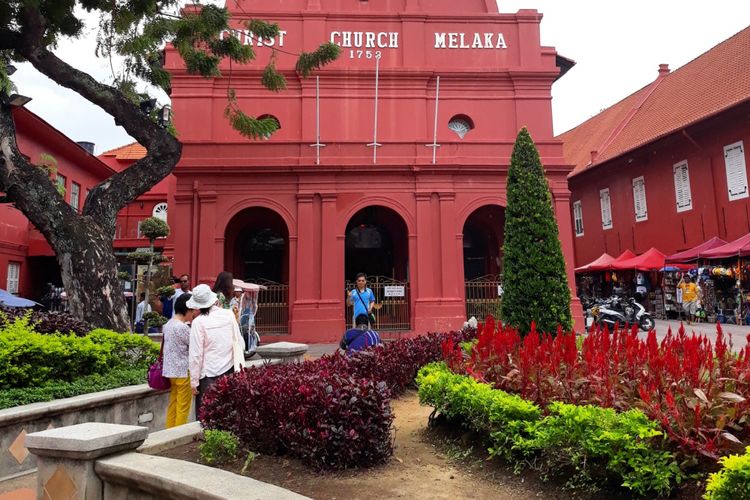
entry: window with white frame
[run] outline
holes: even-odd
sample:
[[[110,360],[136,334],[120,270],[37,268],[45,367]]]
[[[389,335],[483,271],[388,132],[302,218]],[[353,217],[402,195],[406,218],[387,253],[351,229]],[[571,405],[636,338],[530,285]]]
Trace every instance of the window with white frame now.
[[[574,227],[575,229],[575,236],[579,237],[584,235],[583,217],[582,210],[582,204],[580,200],[573,202]]]
[[[141,238],[143,237],[141,231],[141,221],[138,221],[137,226],[137,238]]]
[[[71,186],[70,205],[77,211],[79,210],[80,198],[80,190],[81,186],[75,182],[71,182]]]
[[[7,279],[6,290],[10,293],[17,294],[19,290],[20,270],[21,264],[17,262],[9,262],[7,272]]]
[[[728,195],[729,201],[732,201],[749,197],[745,153],[743,140],[724,147],[724,153],[727,181]]]
[[[613,226],[611,204],[609,187],[604,189],[600,190],[600,199],[601,213],[602,225],[603,229],[611,229]]]
[[[675,191],[676,209],[678,213],[691,210],[692,208],[692,200],[689,173],[688,164],[686,160],[678,163],[673,166],[673,171]]]
[[[646,199],[645,184],[644,176],[641,176],[632,180],[635,217],[635,222],[640,222],[648,220],[648,215]]]
[[[63,175],[58,173],[56,176],[56,179],[57,185],[61,186],[64,190],[66,187],[66,177]]]

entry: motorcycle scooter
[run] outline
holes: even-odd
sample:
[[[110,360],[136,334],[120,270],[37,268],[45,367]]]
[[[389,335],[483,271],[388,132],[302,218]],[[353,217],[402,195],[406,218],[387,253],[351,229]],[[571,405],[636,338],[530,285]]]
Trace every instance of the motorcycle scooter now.
[[[601,301],[594,305],[590,310],[594,320],[592,327],[597,324],[600,328],[608,327],[610,332],[613,330],[616,324],[623,326],[627,323],[627,321],[623,313],[619,311],[615,305],[619,300],[615,297]]]
[[[643,331],[648,332],[655,328],[655,322],[651,315],[646,311],[645,307],[633,298],[630,297],[624,307],[623,312],[627,323],[632,325],[637,324]]]

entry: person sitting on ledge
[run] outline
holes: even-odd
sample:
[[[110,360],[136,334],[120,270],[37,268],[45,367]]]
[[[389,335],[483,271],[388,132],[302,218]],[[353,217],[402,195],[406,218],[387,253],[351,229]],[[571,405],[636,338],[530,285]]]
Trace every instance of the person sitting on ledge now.
[[[381,340],[379,334],[375,331],[370,329],[368,316],[365,314],[359,314],[355,319],[355,327],[346,331],[341,340],[339,347],[347,352],[347,354],[380,344]]]

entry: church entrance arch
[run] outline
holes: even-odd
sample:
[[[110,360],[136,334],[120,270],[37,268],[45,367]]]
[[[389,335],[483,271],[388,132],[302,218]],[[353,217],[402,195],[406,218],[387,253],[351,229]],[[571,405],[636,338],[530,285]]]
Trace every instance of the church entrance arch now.
[[[496,205],[485,205],[473,211],[466,220],[463,229],[463,255],[466,309],[467,318],[473,316],[482,321],[487,315],[492,314],[495,318],[499,318],[502,280],[502,248],[504,231],[505,211],[503,207]]]
[[[230,220],[225,233],[225,268],[237,278],[250,282],[264,285],[269,289],[259,292],[258,311],[256,317],[256,329],[261,334],[289,334],[289,230],[283,218],[273,210],[263,207],[250,207],[239,212]]]
[[[353,290],[356,275],[361,272],[367,274],[370,287],[375,294],[377,303],[375,312],[376,322],[373,328],[379,331],[407,331],[411,328],[410,307],[408,232],[406,224],[401,216],[392,209],[381,206],[373,205],[364,208],[355,213],[347,224],[345,235],[345,290]],[[350,323],[352,319],[352,307],[347,305],[345,315],[346,322]]]

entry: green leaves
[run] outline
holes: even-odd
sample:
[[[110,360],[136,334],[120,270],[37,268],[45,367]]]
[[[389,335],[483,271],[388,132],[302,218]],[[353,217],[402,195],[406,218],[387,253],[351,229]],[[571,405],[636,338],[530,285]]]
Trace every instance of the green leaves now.
[[[155,217],[150,217],[140,222],[140,227],[141,233],[150,240],[154,240],[160,238],[168,236],[170,232],[170,229],[167,223],[162,219]]]
[[[530,331],[531,321],[535,319],[538,331],[554,334],[559,324],[566,332],[573,326],[570,310],[570,297],[564,260],[558,235],[558,229],[552,205],[552,199],[538,152],[527,130],[523,128],[518,134],[512,155],[507,184],[507,204],[505,216],[503,271],[504,293],[501,312],[503,321],[523,332]]]
[[[462,421],[469,427],[488,436],[490,455],[502,457],[519,465],[528,465],[546,474],[569,474],[568,487],[594,489],[614,475],[624,487],[639,495],[668,494],[675,482],[681,481],[684,477],[672,453],[662,449],[664,438],[657,422],[650,420],[639,410],[632,410],[622,413],[590,405],[580,406],[557,402],[549,405],[546,417],[538,406],[517,396],[500,391],[466,376],[453,374],[444,363],[433,363],[422,368],[417,377],[420,402],[430,405],[448,418]]]
[[[204,430],[204,441],[199,447],[200,458],[203,463],[210,464],[221,464],[236,458],[239,450],[239,440],[234,434],[228,431],[218,430]]]
[[[708,480],[704,497],[707,500],[736,500],[742,498],[750,498],[750,447],[748,447],[743,455],[730,455],[719,459],[719,463],[723,466],[721,470],[710,475]]]
[[[328,42],[321,45],[314,52],[308,53],[303,52],[299,57],[296,66],[296,71],[304,77],[308,77],[316,69],[335,60],[340,53],[341,48],[338,45]]]

